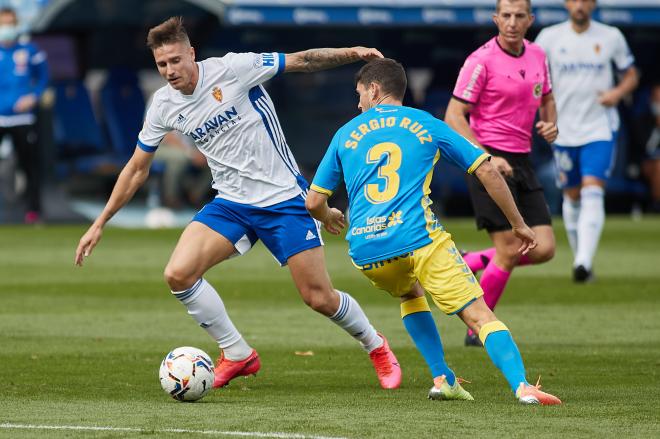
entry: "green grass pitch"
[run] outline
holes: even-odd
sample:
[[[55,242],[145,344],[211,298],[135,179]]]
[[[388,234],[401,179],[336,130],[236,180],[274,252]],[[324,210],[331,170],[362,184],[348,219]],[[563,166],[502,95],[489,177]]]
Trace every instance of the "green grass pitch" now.
[[[425,399],[432,383],[428,371],[400,322],[398,302],[374,288],[350,265],[343,240],[330,238],[325,251],[335,287],[355,295],[376,327],[387,335],[402,365],[404,377],[400,390],[381,391],[367,356],[358,344],[325,318],[307,309],[298,297],[286,269],[279,268],[261,244],[244,257],[231,260],[211,270],[206,277],[218,288],[236,325],[263,358],[259,376],[235,380],[229,387],[213,392],[198,403],[177,403],[161,391],[157,375],[160,361],[171,348],[186,345],[202,348],[215,358],[218,349],[166,289],[161,273],[180,232],[107,229],[100,245],[82,269],[73,266],[73,255],[83,227],[0,227],[0,437],[101,437],[269,437],[416,438],[439,437],[660,437],[660,218],[646,218],[637,222],[611,216],[608,220],[596,264],[597,283],[577,286],[570,281],[570,254],[561,224],[556,225],[558,248],[555,260],[542,266],[517,269],[496,313],[510,328],[522,352],[530,382],[540,375],[545,389],[560,396],[565,404],[559,407],[519,406],[483,349],[462,347],[464,328],[458,318],[444,316],[434,307],[449,364],[461,376],[473,382],[465,387],[475,396],[475,402],[438,402]],[[486,234],[474,231],[472,220],[445,221],[459,248],[476,249],[488,243]],[[296,356],[295,351],[313,351],[313,356]]]

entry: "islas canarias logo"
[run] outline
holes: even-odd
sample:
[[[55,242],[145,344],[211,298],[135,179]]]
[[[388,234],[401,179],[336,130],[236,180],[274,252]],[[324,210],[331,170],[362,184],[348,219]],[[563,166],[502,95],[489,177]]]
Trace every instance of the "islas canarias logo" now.
[[[223,94],[221,89],[219,87],[215,86],[214,86],[212,90],[212,94],[213,98],[217,100],[218,102],[222,102],[223,98]]]
[[[387,227],[392,227],[398,224],[402,224],[403,222],[401,218],[402,216],[402,211],[397,211],[399,212],[393,212],[388,218],[388,222]]]
[[[367,217],[365,226],[356,227],[352,228],[351,233],[354,236],[366,234],[370,234],[365,238],[370,240],[370,237],[377,237],[377,235],[383,234],[388,229],[403,223],[403,212],[401,211],[393,212],[389,215]]]

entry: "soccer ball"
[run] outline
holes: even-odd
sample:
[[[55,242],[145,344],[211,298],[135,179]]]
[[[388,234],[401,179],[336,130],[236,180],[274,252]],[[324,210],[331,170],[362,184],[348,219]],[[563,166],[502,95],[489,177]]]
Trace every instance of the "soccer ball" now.
[[[211,358],[202,350],[192,347],[180,347],[173,350],[165,356],[161,364],[159,372],[160,383],[164,391],[176,400],[183,401],[195,401],[201,399],[211,390],[214,378],[214,367]]]

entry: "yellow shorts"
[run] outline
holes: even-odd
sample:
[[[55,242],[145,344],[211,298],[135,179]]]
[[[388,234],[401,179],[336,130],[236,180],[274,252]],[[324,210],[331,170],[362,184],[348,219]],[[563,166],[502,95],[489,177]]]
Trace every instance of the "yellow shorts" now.
[[[449,233],[441,232],[434,237],[433,242],[424,247],[393,258],[356,267],[362,271],[377,288],[385,290],[395,297],[399,297],[410,292],[418,280],[423,289],[430,294],[437,306],[446,314],[454,314],[460,311],[467,305],[483,295],[482,289],[471,271],[464,262]]]

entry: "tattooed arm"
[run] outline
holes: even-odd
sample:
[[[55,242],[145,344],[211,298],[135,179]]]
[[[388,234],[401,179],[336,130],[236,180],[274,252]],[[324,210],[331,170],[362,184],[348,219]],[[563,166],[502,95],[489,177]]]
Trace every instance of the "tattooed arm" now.
[[[369,61],[376,58],[381,58],[384,56],[376,49],[357,46],[350,48],[328,48],[312,49],[300,52],[290,54],[286,54],[285,65],[285,72],[313,72],[333,68],[338,66],[355,62],[360,60]]]

